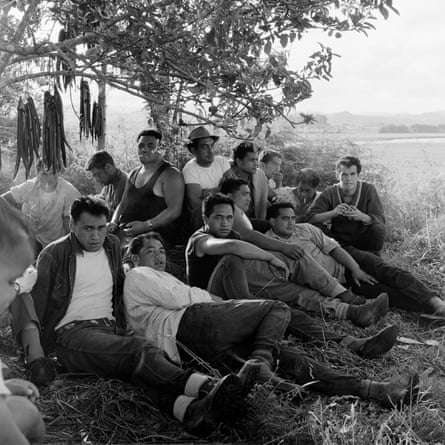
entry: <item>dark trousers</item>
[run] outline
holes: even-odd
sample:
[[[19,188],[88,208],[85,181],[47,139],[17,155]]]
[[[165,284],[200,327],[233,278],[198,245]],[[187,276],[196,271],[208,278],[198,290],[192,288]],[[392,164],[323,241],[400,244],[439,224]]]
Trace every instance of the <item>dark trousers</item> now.
[[[66,371],[74,373],[93,373],[106,378],[116,378],[124,380],[143,388],[154,405],[172,415],[174,402],[178,396],[183,394],[186,383],[192,371],[185,371],[172,363],[162,351],[148,343],[143,337],[118,335],[114,323],[104,322],[98,324],[93,320],[91,321],[75,322],[73,327],[66,329],[62,328],[58,330],[56,346],[56,351],[60,362]]]
[[[388,263],[378,256],[372,253],[361,250],[351,246],[345,248],[363,270],[373,276],[380,283],[373,285],[362,283],[359,287],[354,283],[346,273],[348,282],[352,287],[353,292],[364,296],[367,298],[374,298],[384,291],[389,295],[389,306],[415,312],[432,312],[428,302],[434,297],[433,292],[426,285],[416,278],[409,272],[401,269]]]
[[[272,363],[277,357],[280,344],[290,319],[289,309],[286,304],[277,301],[255,300],[229,300],[224,302],[204,303],[194,304],[187,308],[181,320],[176,337],[181,352],[181,358],[186,362],[193,358],[185,352],[189,350],[218,369],[232,369],[241,363],[239,358],[264,358]],[[182,344],[186,348],[181,348]]]

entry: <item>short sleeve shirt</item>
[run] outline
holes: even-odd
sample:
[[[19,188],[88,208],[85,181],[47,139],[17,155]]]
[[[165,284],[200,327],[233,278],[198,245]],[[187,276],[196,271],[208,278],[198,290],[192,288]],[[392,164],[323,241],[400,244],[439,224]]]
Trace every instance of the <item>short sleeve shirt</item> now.
[[[230,163],[227,158],[220,156],[215,156],[213,163],[208,167],[201,166],[193,159],[187,162],[182,171],[185,184],[199,184],[202,190],[217,188],[225,171],[227,171],[230,167]]]

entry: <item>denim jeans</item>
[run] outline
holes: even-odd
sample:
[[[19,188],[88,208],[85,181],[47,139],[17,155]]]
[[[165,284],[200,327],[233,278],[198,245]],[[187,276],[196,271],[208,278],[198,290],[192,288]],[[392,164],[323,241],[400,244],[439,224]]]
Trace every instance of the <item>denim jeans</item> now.
[[[97,324],[93,320],[78,322],[70,329],[61,328],[57,332],[56,351],[60,362],[67,372],[78,373],[93,373],[105,378],[117,378],[134,384],[144,389],[148,396],[157,407],[171,414],[174,402],[179,395],[184,394],[184,389],[188,378],[192,372],[183,370],[171,362],[162,351],[148,343],[143,337],[118,335],[113,323]]]
[[[386,292],[389,297],[389,306],[415,312],[431,312],[432,308],[429,305],[429,301],[434,297],[434,293],[426,285],[416,278],[409,272],[401,269],[388,263],[378,256],[372,253],[361,250],[351,246],[345,248],[363,270],[377,279],[379,283],[374,285],[363,283],[359,286],[355,285],[347,272],[346,276],[354,292],[369,298],[375,298],[382,292]]]
[[[295,306],[331,317],[345,319],[348,306],[339,299],[322,296],[318,291],[304,286],[316,287],[321,291],[335,293],[334,289],[338,289],[337,294],[345,290],[329,273],[317,263],[306,255],[296,263],[291,280],[285,281],[274,276],[267,262],[256,260],[246,260],[234,255],[225,255],[218,263],[209,281],[208,291],[225,299],[244,299],[257,298],[283,301],[290,306]],[[299,285],[298,282],[305,282]]]
[[[283,303],[275,301],[255,300],[229,300],[224,302],[204,303],[199,303],[189,306],[182,317],[176,336],[182,359],[186,362],[192,358],[187,352],[187,348],[196,355],[218,369],[232,369],[245,358],[259,358],[267,360],[271,364],[277,357],[280,343],[288,325],[290,317],[289,308]]]

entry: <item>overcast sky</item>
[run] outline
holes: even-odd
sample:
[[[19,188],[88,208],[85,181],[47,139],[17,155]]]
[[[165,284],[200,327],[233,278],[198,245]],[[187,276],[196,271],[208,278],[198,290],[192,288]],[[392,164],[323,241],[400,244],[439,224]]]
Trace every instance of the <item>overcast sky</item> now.
[[[293,68],[298,67],[298,59],[303,58],[312,50],[318,50],[317,40],[331,47],[342,57],[334,59],[332,72],[333,77],[329,82],[317,81],[313,83],[314,94],[311,98],[301,103],[297,110],[328,112],[347,111],[358,113],[386,112],[390,113],[407,112],[412,113],[445,110],[445,0],[394,0],[394,6],[400,11],[400,16],[392,13],[386,22],[382,17],[375,21],[376,31],[371,31],[368,37],[357,33],[344,34],[341,39],[329,38],[322,34],[309,33],[299,42],[295,42],[291,52],[290,63]]]

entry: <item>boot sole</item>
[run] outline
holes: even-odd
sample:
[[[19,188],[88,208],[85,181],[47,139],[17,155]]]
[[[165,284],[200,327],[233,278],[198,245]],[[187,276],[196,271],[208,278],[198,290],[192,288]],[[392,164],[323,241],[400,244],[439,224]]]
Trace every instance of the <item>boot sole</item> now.
[[[385,328],[378,333],[364,345],[363,349],[359,351],[359,356],[366,359],[373,359],[380,356],[385,354],[387,352],[393,347],[396,342],[399,331],[398,327],[396,325],[392,325]]]

